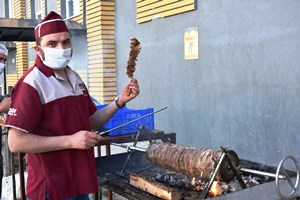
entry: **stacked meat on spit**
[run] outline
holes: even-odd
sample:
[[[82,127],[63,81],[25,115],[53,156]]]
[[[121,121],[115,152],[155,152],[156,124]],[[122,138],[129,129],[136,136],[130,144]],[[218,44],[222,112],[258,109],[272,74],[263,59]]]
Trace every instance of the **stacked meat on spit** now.
[[[147,159],[156,165],[161,167],[167,169],[174,171],[193,177],[201,179],[209,179],[211,175],[214,171],[222,153],[222,151],[217,151],[209,149],[203,148],[196,148],[192,147],[180,146],[174,144],[166,143],[157,143],[159,144],[151,143],[146,152]],[[221,166],[220,170],[217,174],[216,179],[225,181],[230,182],[234,178],[234,174],[230,169],[228,162],[223,162]],[[232,160],[235,165],[238,166],[238,157],[234,151],[229,151],[229,156]]]
[[[136,64],[137,58],[139,54],[141,49],[141,45],[139,41],[134,37],[133,37],[131,38],[130,39],[130,48],[129,57],[127,63],[127,68],[126,74],[127,74],[129,78],[133,78],[133,74],[135,71]]]

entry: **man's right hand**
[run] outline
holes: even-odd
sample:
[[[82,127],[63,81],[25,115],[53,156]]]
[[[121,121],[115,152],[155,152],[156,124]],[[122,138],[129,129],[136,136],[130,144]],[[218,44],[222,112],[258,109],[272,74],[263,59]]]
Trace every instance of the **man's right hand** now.
[[[100,136],[98,132],[83,131],[79,131],[71,136],[70,140],[71,146],[71,148],[78,149],[88,149],[92,148],[97,144],[98,144],[102,137]]]
[[[7,112],[9,109],[11,105],[11,101],[10,97],[4,97],[2,101],[0,103],[0,112]]]

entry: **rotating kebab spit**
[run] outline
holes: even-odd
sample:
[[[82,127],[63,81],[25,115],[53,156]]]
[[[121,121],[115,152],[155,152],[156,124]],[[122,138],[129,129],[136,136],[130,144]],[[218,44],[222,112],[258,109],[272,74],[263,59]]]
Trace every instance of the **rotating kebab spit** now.
[[[136,151],[145,153],[148,160],[152,163],[162,168],[177,172],[192,177],[198,178],[203,180],[207,180],[206,184],[200,195],[200,199],[205,199],[214,181],[223,181],[228,183],[235,178],[242,189],[247,188],[241,176],[242,172],[269,177],[276,178],[276,191],[280,199],[291,199],[298,188],[299,182],[299,175],[300,171],[298,162],[293,157],[289,156],[283,159],[278,166],[276,174],[252,169],[248,169],[240,166],[238,155],[232,150],[228,150],[228,147],[221,147],[221,150],[215,150],[204,148],[200,148],[181,146],[169,143],[154,143],[150,141],[148,148],[143,148],[136,146],[136,141],[134,145],[128,145],[116,143],[111,143],[111,144],[119,147],[126,148],[128,152],[134,152]],[[287,173],[283,166],[284,162],[288,159],[292,160],[296,166],[296,180],[293,182],[294,177]],[[281,180],[287,180],[292,190],[289,194],[282,193],[279,182]],[[125,165],[122,171],[124,171]]]
[[[208,181],[203,191],[202,191],[200,199],[204,199],[207,195],[212,184],[214,180],[221,180],[226,182],[230,182],[236,177],[242,188],[246,188],[245,184],[240,176],[236,167],[239,165],[239,160],[237,154],[233,151],[223,147],[221,151],[216,151],[211,149],[203,148],[199,148],[183,146],[179,146],[174,144],[168,143],[154,143],[150,142],[149,148],[144,148],[138,147],[134,145],[132,146],[122,144],[114,143],[110,144],[120,147],[125,148],[129,151],[136,151],[146,153],[146,158],[152,163],[162,168],[184,174],[188,176]]]

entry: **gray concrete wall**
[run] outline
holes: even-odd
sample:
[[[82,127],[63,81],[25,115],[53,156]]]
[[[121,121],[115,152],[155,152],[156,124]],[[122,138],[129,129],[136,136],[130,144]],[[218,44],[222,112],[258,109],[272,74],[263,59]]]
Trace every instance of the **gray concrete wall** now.
[[[139,81],[141,89],[141,95],[127,106],[135,108],[153,107],[157,109],[168,105],[167,110],[157,114],[155,118],[156,128],[169,132],[177,132],[178,144],[217,149],[221,146],[229,145],[240,157],[268,164],[277,164],[284,155],[293,155],[300,161],[300,40],[300,0],[252,0],[248,1],[232,0],[205,0],[197,1],[198,7],[196,11],[165,18],[158,19],[142,24],[136,24],[136,0],[116,0],[116,30],[117,76],[118,92],[128,81],[125,74],[125,68],[129,50],[129,37],[136,36],[141,42],[143,47],[141,52],[135,76]],[[194,26],[198,27],[199,33],[199,60],[184,60],[183,35],[185,29]]]

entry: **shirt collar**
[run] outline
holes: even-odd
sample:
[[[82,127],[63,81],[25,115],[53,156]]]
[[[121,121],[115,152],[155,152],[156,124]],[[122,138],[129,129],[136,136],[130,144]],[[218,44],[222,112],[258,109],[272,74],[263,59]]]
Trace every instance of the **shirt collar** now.
[[[44,64],[41,59],[37,54],[36,57],[35,62],[35,66],[37,66],[42,73],[46,76],[49,77],[53,75],[54,75],[54,73],[53,69],[52,69]]]

